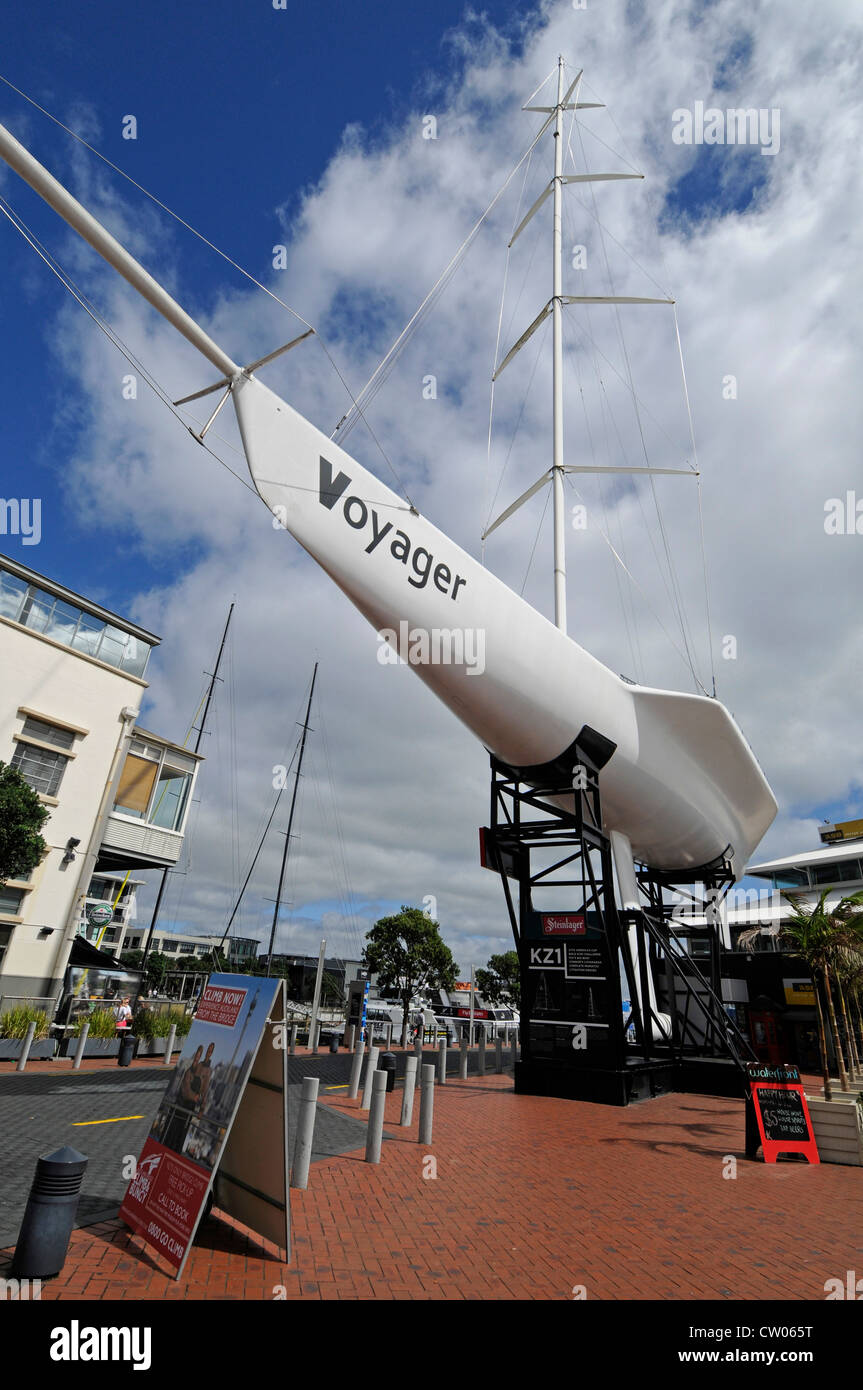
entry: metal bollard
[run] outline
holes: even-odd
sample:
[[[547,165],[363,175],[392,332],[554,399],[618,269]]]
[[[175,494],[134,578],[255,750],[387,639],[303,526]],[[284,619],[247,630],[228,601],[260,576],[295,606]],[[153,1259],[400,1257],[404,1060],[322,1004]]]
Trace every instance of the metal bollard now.
[[[442,1085],[445,1084],[446,1078],[447,1042],[446,1038],[442,1038],[439,1043],[438,1064],[438,1083]]]
[[[422,1033],[420,1033],[415,1041],[414,1048],[416,1067],[415,1085],[419,1087],[421,1075],[421,1068],[423,1064],[423,1048]]]
[[[348,1099],[356,1099],[358,1095],[363,1058],[363,1048],[361,1035],[356,1035],[354,1045],[348,1094]]]
[[[406,1058],[405,1076],[400,1125],[404,1127],[411,1125],[412,1119],[417,1069],[417,1058],[409,1054]]]
[[[369,1115],[365,1156],[365,1162],[380,1164],[387,1081],[387,1074],[382,1071],[375,1071],[372,1076],[372,1091]]]
[[[468,1076],[468,1040],[466,1032],[462,1031],[460,1042],[459,1073],[460,1080],[466,1080]]]
[[[350,1052],[353,1052],[355,1043],[356,1033],[356,1025],[352,1024],[348,1027],[347,1038],[347,1047]]]
[[[486,1068],[486,1035],[485,1028],[482,1026],[479,1036],[478,1061],[478,1076],[484,1076]]]
[[[305,1190],[308,1186],[309,1169],[313,1145],[314,1130],[319,1083],[318,1078],[305,1077],[303,1081],[290,1182],[291,1187]]]
[[[12,1275],[28,1278],[53,1278],[62,1271],[77,1210],[81,1185],[89,1158],[68,1146],[64,1146],[52,1154],[39,1158],[19,1234],[11,1269]]]
[[[166,1043],[166,1050],[163,1065],[167,1066],[171,1066],[172,1054],[174,1049],[176,1036],[176,1024],[172,1024],[170,1028]]]
[[[390,1053],[392,1046],[392,1042],[393,1026],[392,1022],[389,1022],[386,1027],[386,1051]]]
[[[36,1022],[32,1020],[28,1027],[21,1054],[17,1064],[16,1071],[21,1072],[25,1069],[34,1037],[36,1028]]]
[[[317,1055],[319,1046],[320,1032],[320,1025],[317,1020],[312,1028],[309,1040],[310,1048],[312,1055]]]
[[[432,1143],[435,1070],[432,1064],[424,1064],[422,1068],[422,1084],[420,1100],[420,1113],[418,1143],[427,1145]]]
[[[378,1045],[372,1045],[367,1059],[361,1108],[367,1110],[370,1106],[372,1094],[372,1082],[377,1066],[379,1051]]]
[[[289,1041],[289,1055],[295,1055],[296,1051],[298,1030],[298,1023],[293,1023],[291,1027]]]
[[[73,1063],[73,1069],[79,1069],[82,1061],[88,1035],[89,1031],[89,1022],[84,1022],[80,1033]]]
[[[499,1035],[495,1039],[495,1072],[500,1075],[503,1071],[503,1041]]]

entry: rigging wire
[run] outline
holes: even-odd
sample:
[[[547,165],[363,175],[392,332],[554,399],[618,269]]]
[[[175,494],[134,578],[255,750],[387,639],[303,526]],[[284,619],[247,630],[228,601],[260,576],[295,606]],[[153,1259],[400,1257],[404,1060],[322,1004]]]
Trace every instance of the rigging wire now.
[[[367,408],[389,376],[398,358],[415,330],[438,298],[461,263],[477,233],[502,196],[520,167],[529,157],[547,127],[545,122],[497,191],[492,199],[439,277],[356,398],[356,403],[341,419],[332,433],[331,438],[344,438],[356,422],[355,411]]]
[[[611,550],[617,560],[644,598],[648,608],[672,646],[684,663],[691,671],[691,666],[686,653],[677,643],[662,621],[652,604],[646,592],[626,565],[616,550],[610,538],[600,526],[596,528]],[[572,482],[572,476],[567,474],[565,479],[583,505],[587,505],[577,488]],[[709,693],[696,675],[696,683],[704,694],[709,697]]]
[[[655,509],[674,599],[674,607],[693,680],[701,685],[694,663],[687,626],[686,614],[653,475],[649,474],[648,480]],[[614,304],[616,328],[625,366],[628,384],[633,403],[642,452],[647,467],[651,465],[640,411],[638,406],[629,354],[625,338],[619,307]],[[603,226],[597,215],[601,246],[610,293],[615,293]],[[576,126],[583,166],[588,167],[580,123]],[[595,194],[591,184],[591,197],[595,208]]]
[[[350,388],[326,342],[318,330],[299,313],[219,247],[86,140],[1,74],[0,80],[51,121],[125,179],[157,206],[223,259],[257,288],[291,314],[302,324],[313,332],[351,402],[351,409],[362,419],[403,494],[410,503],[410,499],[399,475],[370,424],[365,418],[362,408]]]

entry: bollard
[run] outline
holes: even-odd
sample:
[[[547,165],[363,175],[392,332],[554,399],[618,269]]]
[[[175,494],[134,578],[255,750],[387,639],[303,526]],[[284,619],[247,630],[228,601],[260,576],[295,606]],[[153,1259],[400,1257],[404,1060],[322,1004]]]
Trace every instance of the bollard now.
[[[12,1275],[28,1278],[52,1278],[62,1271],[77,1210],[80,1191],[88,1158],[70,1147],[64,1146],[48,1156],[39,1158],[19,1234],[11,1269]]]
[[[405,1078],[400,1122],[401,1126],[410,1126],[412,1119],[417,1068],[417,1060],[415,1056],[408,1055],[406,1061]]]
[[[172,1024],[167,1038],[165,1055],[163,1064],[170,1067],[176,1036],[176,1024]]]
[[[295,1055],[296,1051],[298,1030],[298,1023],[293,1023],[291,1027],[289,1042],[289,1055]]]
[[[330,1037],[329,1049],[331,1054],[338,1054],[340,1049],[340,1041],[338,1033],[333,1032]]]
[[[495,1039],[495,1072],[500,1075],[503,1071],[503,1042],[499,1034]]]
[[[36,1022],[32,1020],[28,1027],[27,1033],[23,1045],[21,1055],[18,1061],[16,1071],[21,1072],[25,1069],[34,1037],[36,1028]]]
[[[445,1084],[446,1078],[447,1044],[446,1038],[442,1038],[439,1043],[438,1064],[438,1083],[442,1085]]]
[[[320,1034],[320,1023],[316,1020],[311,1030],[309,1041],[310,1048],[312,1055],[317,1055],[319,1046]]]
[[[397,1059],[395,1053],[391,1052],[385,1052],[379,1056],[378,1069],[384,1072],[387,1077],[387,1084],[386,1089],[387,1093],[393,1092],[395,1088],[395,1084],[397,1065]]]
[[[348,1098],[357,1099],[363,1058],[362,1036],[358,1034],[355,1038],[352,1060]]]
[[[415,1086],[419,1086],[421,1075],[421,1068],[423,1064],[423,1047],[422,1032],[420,1032],[415,1040],[414,1049],[416,1067]]]
[[[518,1058],[518,1046],[517,1035],[514,1034],[511,1049],[511,1064],[514,1071]]]
[[[460,1042],[459,1073],[460,1080],[466,1080],[468,1075],[468,1040],[466,1031],[462,1031]]]
[[[137,1039],[129,1034],[128,1031],[121,1037],[117,1060],[118,1066],[127,1067],[131,1064]]]
[[[486,1035],[485,1028],[482,1026],[479,1036],[478,1063],[478,1076],[484,1076],[486,1068]]]
[[[354,1051],[356,1032],[356,1025],[352,1024],[348,1027],[347,1040],[347,1047],[350,1052]]]
[[[386,1025],[386,1051],[390,1053],[392,1046],[393,1025],[391,1021]]]
[[[372,1075],[372,1091],[369,1115],[365,1156],[365,1161],[374,1164],[380,1163],[382,1142],[382,1135],[387,1085],[387,1076],[385,1072],[376,1070]]]
[[[73,1064],[73,1069],[79,1070],[83,1056],[89,1030],[89,1022],[85,1021],[82,1027],[75,1053]]]
[[[361,1106],[364,1110],[369,1109],[372,1095],[372,1082],[377,1066],[379,1051],[377,1045],[372,1045],[367,1058]]]
[[[418,1143],[427,1145],[432,1143],[435,1067],[430,1064],[424,1064],[422,1068],[422,1086],[420,1100],[420,1113]]]
[[[318,1078],[307,1077],[303,1079],[290,1183],[291,1187],[305,1190],[308,1186],[309,1169],[312,1152],[319,1082]]]

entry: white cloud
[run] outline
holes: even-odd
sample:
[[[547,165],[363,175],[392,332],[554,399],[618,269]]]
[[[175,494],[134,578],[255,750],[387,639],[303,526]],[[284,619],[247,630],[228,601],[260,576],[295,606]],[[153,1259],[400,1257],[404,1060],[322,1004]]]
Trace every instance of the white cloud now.
[[[585,113],[584,124],[617,153],[584,136],[592,169],[623,169],[633,157],[647,182],[569,189],[565,243],[588,245],[588,271],[566,270],[566,293],[608,290],[591,195],[608,230],[677,298],[700,456],[719,693],[741,721],[783,808],[757,857],[811,842],[810,806],[859,787],[860,581],[863,538],[824,535],[823,502],[862,484],[859,463],[860,186],[852,176],[859,142],[859,24],[837,0],[810,7],[758,7],[733,0],[687,9],[668,0],[642,8],[611,1],[582,10],[549,4],[515,59],[487,23],[473,22],[450,37],[459,72],[421,92],[405,124],[369,141],[345,102],[343,143],[284,231],[290,265],[269,284],[321,330],[352,388],[359,387],[437,277],[537,127],[518,107],[563,51],[612,112]],[[123,361],[73,305],[60,316],[61,359],[86,414],[75,457],[65,467],[69,499],[165,566],[165,586],[139,597],[134,615],[164,633],[145,720],[170,736],[185,731],[231,595],[236,595],[232,682],[221,691],[188,876],[169,896],[167,910],[189,927],[218,930],[239,868],[271,796],[271,767],[284,760],[315,658],[333,778],[330,784],[318,730],[312,737],[289,895],[295,903],[291,949],[313,948],[319,931],[309,905],[341,900],[344,886],[328,806],[336,800],[354,901],[330,912],[331,949],[353,949],[344,916],[369,924],[381,903],[433,896],[462,971],[510,943],[500,884],[478,866],[477,826],[488,816],[486,755],[406,669],[379,666],[374,633],[241,484],[230,478],[144,390],[133,404],[122,399]],[[371,406],[370,420],[415,501],[441,528],[474,552],[487,511],[485,434],[505,244],[513,225],[521,176]],[[672,111],[695,102],[781,108],[782,143],[750,208],[689,227],[659,222],[666,194],[704,152],[671,143]],[[613,669],[688,689],[684,667],[636,594],[624,623],[610,556],[595,527],[569,543],[570,631]],[[568,324],[565,337],[575,382],[567,400],[567,452],[572,461],[642,462],[637,425],[614,370],[585,352],[580,322],[625,377],[614,311],[595,309]],[[670,310],[621,310],[651,461],[679,466],[689,453]],[[81,273],[110,303],[109,319],[175,398],[207,383],[212,370],[82,252]],[[660,544],[648,492],[579,481],[594,523],[602,519],[670,631],[676,622],[654,554]],[[236,359],[250,360],[294,335],[296,321],[259,293],[238,285],[215,258],[207,262],[214,298],[206,328]],[[687,479],[656,483],[703,674],[706,643],[695,498]],[[265,372],[264,378],[329,433],[349,401],[314,339]],[[513,249],[502,349],[515,339],[549,296],[548,218],[542,213]],[[497,504],[498,511],[549,465],[548,354],[538,334],[539,366]],[[496,535],[487,559],[506,581],[520,588],[543,505],[540,497]],[[490,485],[493,493],[534,362],[533,342],[500,380]],[[146,263],[170,273],[171,247],[148,221],[124,219]],[[280,846],[273,839],[252,889],[257,908],[243,921],[264,930]],[[649,277],[607,241],[616,292],[654,293]],[[525,593],[546,612],[550,605],[548,518]],[[733,41],[749,33],[753,46],[717,93],[712,77]],[[521,207],[526,209],[549,175],[550,140],[535,152]],[[389,481],[387,466],[360,425],[346,446]],[[88,185],[117,217],[126,194],[100,179]],[[737,661],[719,658],[721,635],[737,636]],[[422,376],[438,376],[438,401],[422,400]],[[422,140],[421,117],[436,114],[439,139]],[[737,400],[721,396],[726,374],[738,378]],[[579,388],[597,412],[588,435]],[[243,461],[220,442],[220,453],[244,476]],[[723,148],[723,172],[746,152]],[[229,727],[229,685],[235,696],[236,735]]]

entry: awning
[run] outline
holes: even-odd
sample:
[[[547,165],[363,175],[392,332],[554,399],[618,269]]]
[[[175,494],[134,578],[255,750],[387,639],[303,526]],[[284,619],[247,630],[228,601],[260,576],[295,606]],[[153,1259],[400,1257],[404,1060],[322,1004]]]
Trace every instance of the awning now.
[[[70,967],[87,968],[99,968],[105,970],[123,970],[127,969],[118,959],[99,949],[89,942],[81,935],[77,935],[73,943],[68,963]]]

